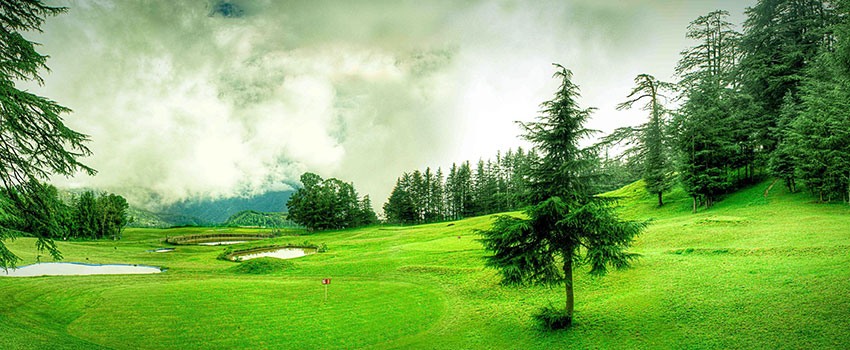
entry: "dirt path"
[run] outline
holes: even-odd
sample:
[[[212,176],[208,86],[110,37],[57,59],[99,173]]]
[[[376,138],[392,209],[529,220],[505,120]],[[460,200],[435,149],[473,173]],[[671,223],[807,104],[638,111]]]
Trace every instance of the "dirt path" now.
[[[778,180],[779,179],[774,179],[774,180],[769,187],[765,190],[764,195],[765,198],[767,198],[769,192]]]

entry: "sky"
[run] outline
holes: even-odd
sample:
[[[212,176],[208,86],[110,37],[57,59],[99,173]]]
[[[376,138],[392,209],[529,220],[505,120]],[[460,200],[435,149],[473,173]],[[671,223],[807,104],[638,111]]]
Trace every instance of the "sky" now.
[[[64,119],[71,128],[90,135],[93,155],[82,160],[99,171],[95,176],[54,177],[50,181],[58,186],[96,188],[124,194],[134,204],[151,206],[191,198],[213,199],[290,189],[304,171],[352,182],[361,195],[369,194],[377,210],[403,171],[450,166],[452,162],[492,158],[498,150],[529,146],[518,137],[520,130],[514,121],[530,121],[537,117],[540,103],[551,98],[557,86],[552,63],[559,63],[574,71],[574,82],[582,88],[581,106],[598,108],[587,126],[607,133],[620,126],[640,124],[646,117],[642,110],[616,111],[614,107],[625,99],[637,74],[646,73],[670,82],[680,51],[693,44],[684,37],[686,25],[696,17],[717,9],[729,10],[733,24],[743,22],[743,11],[753,1],[664,1],[660,0],[490,1],[340,1],[202,0],[196,1],[80,0],[52,3],[70,7],[68,12],[46,20],[42,33],[28,33],[27,37],[41,44],[39,51],[50,56],[44,85],[21,85],[74,110]]]

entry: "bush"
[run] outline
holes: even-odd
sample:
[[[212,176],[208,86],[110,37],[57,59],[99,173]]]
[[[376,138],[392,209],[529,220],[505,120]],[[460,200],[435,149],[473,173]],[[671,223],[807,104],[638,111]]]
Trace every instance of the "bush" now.
[[[220,253],[217,257],[217,259],[222,260],[230,260],[226,257],[233,252],[233,251],[232,247],[228,247],[224,249],[222,253]]]
[[[269,274],[285,270],[295,265],[292,262],[276,258],[266,257],[251,259],[241,263],[240,264],[229,269],[232,272],[243,274]]]
[[[533,317],[540,327],[547,330],[557,330],[570,327],[572,319],[563,308],[556,307],[552,305],[549,305],[538,310],[538,311]]]

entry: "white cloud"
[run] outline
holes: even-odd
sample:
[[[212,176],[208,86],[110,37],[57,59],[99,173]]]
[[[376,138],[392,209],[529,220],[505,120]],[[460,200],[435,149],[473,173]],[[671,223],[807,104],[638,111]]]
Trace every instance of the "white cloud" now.
[[[521,145],[515,120],[532,120],[541,101],[549,99],[555,87],[550,63],[559,62],[574,70],[576,82],[583,88],[583,105],[601,107],[590,126],[608,131],[619,125],[640,123],[642,112],[614,112],[613,108],[628,92],[634,75],[645,72],[668,79],[680,49],[687,45],[683,35],[686,22],[718,4],[689,2],[685,5],[659,1],[618,2],[616,6],[592,1],[502,1],[480,2],[429,1],[424,3],[370,2],[331,3],[315,2],[233,1],[245,11],[242,18],[211,16],[208,4],[191,1],[72,1],[69,13],[47,20],[44,34],[30,36],[43,43],[42,52],[52,55],[45,86],[31,88],[75,110],[66,120],[75,129],[91,135],[94,155],[84,161],[99,170],[97,177],[55,178],[57,184],[97,187],[132,193],[154,191],[158,200],[166,202],[192,197],[225,197],[285,188],[306,170],[351,181],[379,207],[402,171],[491,156],[497,150]],[[738,13],[743,5],[729,1],[726,8]]]

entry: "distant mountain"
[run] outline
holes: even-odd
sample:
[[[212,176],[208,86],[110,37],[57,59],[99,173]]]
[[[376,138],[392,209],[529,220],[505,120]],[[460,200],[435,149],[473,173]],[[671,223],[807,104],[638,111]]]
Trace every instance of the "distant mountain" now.
[[[287,219],[287,213],[266,213],[253,210],[243,210],[231,216],[224,222],[223,226],[234,227],[244,227],[248,226],[253,227],[261,227],[278,228],[297,227],[298,225]]]
[[[186,215],[167,213],[162,213],[152,212],[148,210],[137,207],[131,205],[128,210],[128,215],[132,217],[133,221],[127,227],[141,227],[164,228],[176,226],[183,226],[187,225],[198,226],[213,226],[214,223],[197,217]]]
[[[172,204],[164,208],[161,212],[165,213],[195,217],[214,223],[220,223],[224,222],[231,216],[239,212],[246,210],[252,210],[264,213],[278,213],[287,211],[286,203],[294,191],[271,191],[261,195],[244,198],[240,197],[228,198],[213,200],[186,200]]]
[[[279,216],[287,211],[286,203],[294,191],[271,191],[264,194],[250,197],[237,197],[212,200],[196,199],[185,200],[162,207],[148,208],[145,198],[156,200],[155,194],[136,191],[135,193],[127,189],[117,189],[116,193],[131,193],[127,196],[130,206],[127,214],[135,219],[128,227],[154,227],[158,228],[189,225],[200,226],[212,226],[224,223],[233,215],[244,211],[254,211],[262,214],[275,215]],[[71,203],[74,197],[85,191],[92,191],[100,193],[105,191],[86,188],[76,188],[74,189],[62,189],[58,192],[61,200]],[[254,226],[252,223],[238,226]]]

